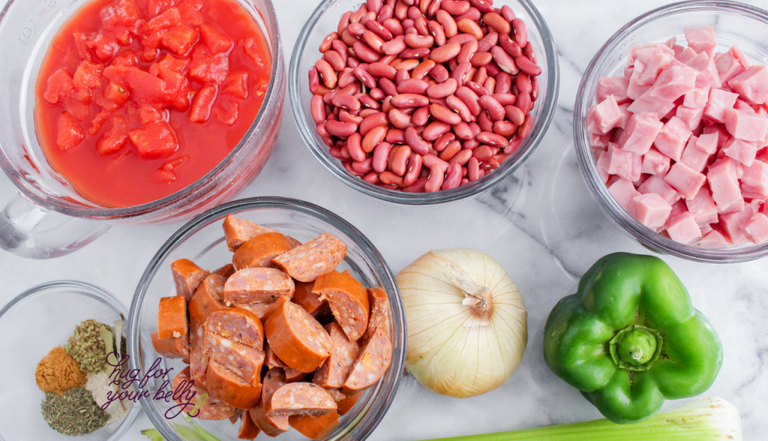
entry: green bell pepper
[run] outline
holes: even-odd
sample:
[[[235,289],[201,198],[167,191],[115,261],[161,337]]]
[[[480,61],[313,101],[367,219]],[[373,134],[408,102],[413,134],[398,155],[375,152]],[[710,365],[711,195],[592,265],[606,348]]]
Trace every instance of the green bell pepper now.
[[[545,325],[544,352],[546,363],[558,376],[577,389],[608,419],[616,423],[636,422],[648,418],[660,409],[666,399],[681,399],[701,394],[712,385],[722,365],[722,346],[717,334],[706,318],[693,307],[688,292],[669,266],[657,257],[617,253],[601,258],[581,279],[577,293],[564,298],[555,306]]]

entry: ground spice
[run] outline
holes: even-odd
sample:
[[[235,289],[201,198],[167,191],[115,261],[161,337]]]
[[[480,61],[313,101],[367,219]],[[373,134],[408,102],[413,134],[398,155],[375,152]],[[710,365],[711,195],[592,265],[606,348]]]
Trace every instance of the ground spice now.
[[[84,321],[76,327],[74,334],[69,339],[67,347],[67,351],[78,363],[83,371],[88,375],[96,374],[105,370],[107,366],[107,355],[105,343],[101,335],[101,328],[111,329],[109,326],[91,319]]]
[[[72,436],[79,436],[91,433],[105,426],[109,417],[104,411],[99,408],[89,391],[81,387],[77,387],[64,392],[62,395],[47,393],[41,407],[44,418],[51,428],[65,435]]]
[[[87,380],[85,375],[76,361],[61,347],[56,347],[38,363],[35,376],[38,387],[45,393],[54,393],[60,395],[65,391],[77,387],[81,387],[85,385]]]

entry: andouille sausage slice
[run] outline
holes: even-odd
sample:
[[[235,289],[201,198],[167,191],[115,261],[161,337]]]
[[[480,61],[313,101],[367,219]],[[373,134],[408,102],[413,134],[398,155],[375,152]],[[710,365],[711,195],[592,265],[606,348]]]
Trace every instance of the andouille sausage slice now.
[[[275,258],[272,262],[295,279],[301,282],[312,282],[319,276],[335,269],[343,260],[347,252],[345,244],[338,239],[324,232],[319,236]]]
[[[174,337],[180,337],[186,335],[188,331],[187,314],[187,305],[186,298],[181,296],[174,296],[161,298],[159,303],[158,318],[158,338],[162,339]]]
[[[237,423],[241,418],[243,413],[244,413],[244,409],[236,409],[235,413],[229,418],[230,421],[233,425]]]
[[[249,414],[257,426],[266,434],[271,437],[277,436],[289,430],[289,422],[287,416],[281,416],[267,415],[270,409],[272,396],[281,387],[287,383],[283,371],[278,368],[273,368],[268,371],[263,379],[261,400],[258,405],[249,410]]]
[[[341,400],[337,401],[337,405],[338,407],[337,412],[342,416],[349,412],[355,405],[361,397],[364,392],[360,391],[347,396]]]
[[[226,282],[227,278],[221,275],[215,274],[211,274],[202,282],[189,302],[189,315],[203,324],[210,313],[222,310],[227,308],[223,301],[224,286]]]
[[[261,432],[251,417],[249,411],[244,411],[241,416],[241,425],[238,434],[238,439],[254,440]]]
[[[205,332],[202,323],[193,318],[190,318],[190,366],[190,377],[199,385],[204,385],[209,358],[204,352],[204,340]]]
[[[265,332],[270,348],[287,365],[299,371],[309,373],[320,367],[325,360],[330,354],[332,343],[327,333],[319,323],[304,309],[292,302],[284,302],[281,307],[272,313],[265,323]]]
[[[390,339],[383,327],[379,327],[375,332],[373,336],[362,348],[349,376],[344,385],[344,389],[348,391],[359,391],[368,388],[377,382],[383,375],[391,363],[392,351],[392,344]]]
[[[244,409],[249,409],[257,405],[261,394],[261,383],[258,377],[255,382],[247,382],[221,364],[210,359],[206,377],[206,387],[214,397],[235,408]]]
[[[209,391],[196,382],[192,385],[190,381],[189,368],[184,368],[174,379],[172,383],[173,397],[177,404],[184,406],[182,409],[186,414],[192,412],[199,398],[204,394],[208,396],[208,400],[203,405],[198,408],[198,413],[193,415],[193,417],[201,420],[224,420],[229,418],[235,413],[236,409],[221,401],[209,393]],[[190,400],[186,399],[189,392],[194,392],[194,397]]]
[[[292,297],[295,286],[293,280],[283,271],[273,268],[246,268],[236,272],[227,281],[224,288],[224,299],[226,303],[237,304],[264,303],[272,303],[281,296]]]
[[[212,272],[211,274],[217,274],[222,276],[226,278],[230,277],[236,270],[233,264],[228,264]]]
[[[367,290],[371,310],[367,329],[362,339],[364,341],[368,341],[379,327],[383,327],[387,334],[389,336],[390,328],[390,307],[389,300],[385,291],[379,288],[372,288]]]
[[[336,410],[337,405],[331,394],[323,388],[311,383],[303,382],[295,382],[284,385],[277,390],[272,397],[269,415],[308,415],[317,416],[326,414]]]
[[[295,290],[293,296],[292,301],[301,306],[315,318],[319,317],[330,311],[327,300],[320,300],[320,296],[312,292],[314,282],[301,282],[296,284]]]
[[[191,261],[187,259],[180,259],[171,264],[172,273],[177,295],[182,296],[189,300],[202,282],[210,273],[208,271],[201,268]]]
[[[210,332],[206,332],[203,351],[207,355],[213,360],[221,364],[236,374],[245,381],[251,383],[260,381],[261,371],[264,361],[265,356],[264,352],[258,349],[243,345]]]
[[[188,335],[186,335],[179,337],[170,337],[162,339],[158,337],[158,332],[151,333],[152,344],[157,353],[168,358],[186,358],[190,356],[190,351]]]
[[[370,306],[368,294],[362,284],[350,275],[334,271],[318,277],[313,288],[313,292],[328,300],[332,312],[337,321],[349,338],[356,341],[365,334],[368,324]]]
[[[224,310],[211,313],[204,324],[205,330],[219,335],[235,342],[261,350],[263,348],[264,336],[264,329],[261,320],[254,314],[242,308],[229,308]]]
[[[232,261],[236,269],[240,270],[245,268],[258,267],[270,267],[273,259],[278,256],[298,246],[296,241],[289,238],[278,232],[260,234],[250,239],[241,245],[233,255]]]
[[[320,416],[299,415],[289,417],[289,422],[291,426],[300,433],[313,440],[323,440],[339,425],[340,421],[339,415],[336,410]]]
[[[334,322],[325,326],[332,342],[332,348],[331,353],[322,366],[315,371],[312,382],[324,388],[341,388],[344,384],[359,354],[359,347],[357,342],[349,339],[341,328],[342,327]]]
[[[227,244],[230,251],[235,251],[246,241],[260,234],[271,232],[276,232],[276,230],[262,226],[253,222],[251,222],[228,214],[223,223],[223,227]]]
[[[307,373],[301,372],[288,366],[278,358],[267,344],[265,347],[265,360],[264,364],[269,368],[279,368],[283,370],[286,382],[294,382],[303,380],[306,377]]]

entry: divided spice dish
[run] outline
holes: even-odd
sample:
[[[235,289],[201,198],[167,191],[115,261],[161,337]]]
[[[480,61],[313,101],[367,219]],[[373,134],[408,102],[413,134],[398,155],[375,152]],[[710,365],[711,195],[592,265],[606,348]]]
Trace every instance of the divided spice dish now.
[[[132,425],[139,412],[138,402],[133,405],[123,419],[109,423],[104,427],[88,435],[73,437],[63,435],[50,428],[41,414],[41,403],[46,395],[38,389],[35,380],[36,365],[55,347],[65,345],[69,337],[82,321],[91,319],[108,324],[127,319],[127,308],[113,295],[93,285],[74,281],[54,281],[31,288],[10,301],[0,312],[0,370],[0,389],[5,399],[0,402],[0,441],[31,440],[56,440],[79,439],[93,441],[112,441],[120,439]]]
[[[626,211],[612,195],[601,178],[590,144],[590,135],[588,129],[588,115],[590,107],[594,104],[599,80],[604,77],[621,76],[627,64],[627,54],[632,46],[639,44],[664,43],[674,36],[681,45],[686,41],[683,32],[683,28],[713,26],[719,45],[714,52],[721,52],[736,43],[755,64],[768,64],[768,48],[764,43],[768,30],[768,11],[739,3],[731,2],[693,1],[673,4],[648,12],[631,21],[610,38],[594,57],[585,72],[577,95],[574,114],[574,141],[579,164],[584,178],[592,194],[609,217],[647,248],[660,253],[672,255],[694,261],[716,263],[732,263],[753,260],[768,255],[768,243],[721,249],[707,249],[691,244],[680,243],[661,235],[640,223]]]
[[[543,18],[531,1],[495,1],[493,7],[509,6],[527,26],[529,43],[536,53],[536,61],[542,72],[538,77],[539,87],[539,96],[531,113],[533,121],[530,133],[523,141],[519,148],[495,170],[479,179],[454,188],[427,193],[411,193],[387,189],[370,183],[350,173],[339,160],[331,155],[328,147],[317,132],[311,109],[312,94],[309,87],[308,72],[322,56],[319,47],[324,38],[337,30],[339,21],[346,12],[357,10],[362,2],[351,0],[324,0],[319,5],[302,29],[292,55],[289,77],[289,89],[293,115],[302,137],[312,153],[332,175],[357,191],[390,202],[414,205],[445,203],[473,196],[497,184],[509,176],[530,156],[541,141],[554,115],[559,87],[559,70],[555,45],[551,34]]]
[[[389,297],[391,313],[391,331],[393,350],[391,365],[379,382],[364,393],[353,409],[341,418],[341,424],[326,438],[330,440],[364,440],[374,431],[393,401],[404,368],[406,331],[404,307],[392,273],[378,250],[355,228],[339,217],[322,208],[299,200],[266,197],[241,200],[222,205],[199,216],[182,227],[162,246],[145,271],[136,290],[131,308],[128,340],[131,369],[139,369],[146,372],[159,356],[152,346],[151,333],[157,331],[158,305],[160,298],[176,295],[170,263],[182,258],[190,259],[202,268],[214,269],[229,261],[232,255],[227,247],[222,226],[225,217],[231,215],[272,228],[304,242],[325,232],[341,240],[347,246],[347,254],[337,271],[348,269],[356,279],[368,288],[375,287],[383,289]],[[166,419],[165,412],[177,404],[142,398],[142,404],[153,424],[168,441],[180,441],[185,439],[183,433],[192,427],[182,418]],[[227,421],[194,421],[222,441],[237,440],[238,424],[232,425]],[[163,369],[172,368],[169,381],[185,367],[182,361],[164,358],[159,367]],[[160,387],[164,379],[151,379],[146,387],[152,397]],[[305,439],[296,433],[280,435],[287,439]]]

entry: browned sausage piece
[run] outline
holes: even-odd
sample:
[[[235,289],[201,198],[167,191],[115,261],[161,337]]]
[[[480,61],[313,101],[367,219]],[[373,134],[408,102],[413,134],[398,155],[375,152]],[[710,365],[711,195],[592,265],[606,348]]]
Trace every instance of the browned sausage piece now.
[[[249,409],[257,405],[261,394],[261,387],[260,378],[257,377],[255,382],[247,382],[221,364],[210,359],[206,377],[206,386],[212,395],[227,404],[235,408],[244,409]]]
[[[303,382],[297,382],[284,385],[277,390],[272,397],[269,415],[306,415],[317,416],[329,413],[337,409],[337,404],[329,392],[315,384]]]
[[[190,347],[190,377],[194,380],[196,384],[204,386],[205,382],[206,372],[208,364],[208,357],[204,352],[204,338],[205,332],[202,324],[193,318],[190,318],[190,329],[189,333]]]
[[[258,267],[269,267],[272,263],[272,259],[296,247],[296,242],[277,232],[260,234],[250,239],[241,245],[233,255],[232,261],[236,269],[240,270],[245,268]]]
[[[389,300],[385,291],[379,288],[372,288],[367,290],[371,309],[368,326],[362,340],[366,341],[370,340],[378,327],[383,327],[387,334],[389,336],[390,326],[390,307]]]
[[[238,304],[240,303],[232,305],[235,307],[244,309],[251,312],[258,317],[264,322],[265,318],[264,318],[267,312],[272,305],[273,304],[260,303],[242,304]]]
[[[355,405],[363,394],[363,392],[361,391],[348,396],[345,396],[345,398],[337,402],[338,409],[337,412],[342,416],[349,412]]]
[[[265,333],[271,349],[287,365],[299,371],[308,373],[312,372],[320,366],[330,354],[332,343],[327,333],[319,323],[301,307],[291,302],[284,302],[281,307],[271,314],[265,323]]]
[[[292,301],[300,305],[315,318],[319,317],[330,311],[327,300],[320,300],[320,296],[312,292],[314,282],[309,282],[307,283],[301,282],[296,284],[296,285]]]
[[[244,412],[244,409],[236,409],[235,413],[229,418],[230,421],[233,425],[237,423],[241,418]]]
[[[238,439],[254,440],[261,432],[254,422],[250,415],[250,412],[246,411],[241,414],[241,425],[238,434]]]
[[[246,241],[260,234],[271,232],[276,232],[276,230],[262,226],[253,222],[230,215],[224,219],[223,227],[227,244],[230,251],[234,252]]]
[[[277,357],[267,344],[265,347],[265,364],[269,369],[278,368],[282,369],[285,375],[285,381],[288,382],[302,381],[307,374],[299,371],[288,366]]]
[[[337,323],[334,322],[324,326],[330,336],[333,346],[329,357],[320,368],[315,371],[313,379],[313,383],[325,388],[341,388],[344,384],[359,354],[359,348],[358,343],[349,339],[341,328]]]
[[[161,298],[159,303],[158,318],[158,338],[162,339],[183,336],[188,333],[187,312],[186,298],[179,296]]]
[[[264,334],[264,329],[260,319],[254,314],[242,308],[228,308],[228,309],[211,313],[204,324],[205,330],[219,335],[235,342],[261,350],[263,348]]]
[[[359,391],[368,388],[377,382],[383,375],[389,366],[391,361],[392,353],[392,344],[390,339],[383,327],[379,327],[375,332],[373,336],[362,348],[349,376],[344,385],[344,389],[350,391]]]
[[[213,312],[228,308],[223,302],[224,285],[227,279],[223,276],[216,274],[211,274],[202,282],[193,296],[189,303],[189,315],[202,323],[204,323],[208,315]]]
[[[188,302],[194,293],[205,278],[211,273],[201,268],[191,261],[187,259],[180,259],[171,264],[172,273],[177,295],[185,297]]]
[[[182,409],[186,414],[192,412],[199,398],[204,394],[209,397],[205,404],[198,408],[198,412],[194,417],[201,420],[224,420],[229,418],[235,413],[235,409],[213,396],[203,387],[198,382],[190,386],[189,368],[186,368],[173,379],[172,388],[177,404],[186,406]],[[186,396],[189,389],[195,393],[194,397],[187,403]]]
[[[214,333],[205,332],[204,353],[217,362],[221,364],[236,374],[248,383],[252,383],[260,381],[261,370],[264,360],[264,352],[260,350],[234,342]]]
[[[363,285],[349,275],[335,271],[318,277],[314,284],[313,292],[328,300],[331,309],[335,318],[349,338],[356,341],[364,334],[367,328],[370,308],[368,295]]]
[[[267,414],[270,407],[273,394],[281,387],[286,384],[285,376],[280,368],[270,369],[264,377],[263,382],[261,400],[258,405],[249,411],[250,416],[259,428],[270,437],[274,437],[286,432],[289,430],[289,422],[287,416],[272,416]]]
[[[343,260],[346,255],[346,247],[342,241],[324,232],[323,234],[277,257],[272,261],[275,265],[282,269],[295,279],[301,282],[312,282],[319,276],[335,269]]]
[[[226,278],[230,277],[236,271],[234,265],[230,264],[228,264],[212,272],[212,274],[217,274],[222,276]]]
[[[281,296],[292,297],[295,286],[293,280],[283,271],[273,268],[247,268],[238,271],[227,280],[224,289],[224,299],[227,304],[273,303]]]
[[[185,358],[190,356],[190,349],[189,347],[188,334],[180,337],[171,337],[160,339],[157,332],[151,334],[152,345],[159,355],[170,358]]]
[[[331,395],[336,403],[337,401],[337,404],[341,401],[347,398],[347,396],[343,393],[341,389],[335,388],[325,388]]]
[[[290,426],[305,436],[313,440],[324,440],[339,424],[340,420],[339,415],[335,410],[322,416],[313,416],[305,415],[291,416],[289,420]]]

